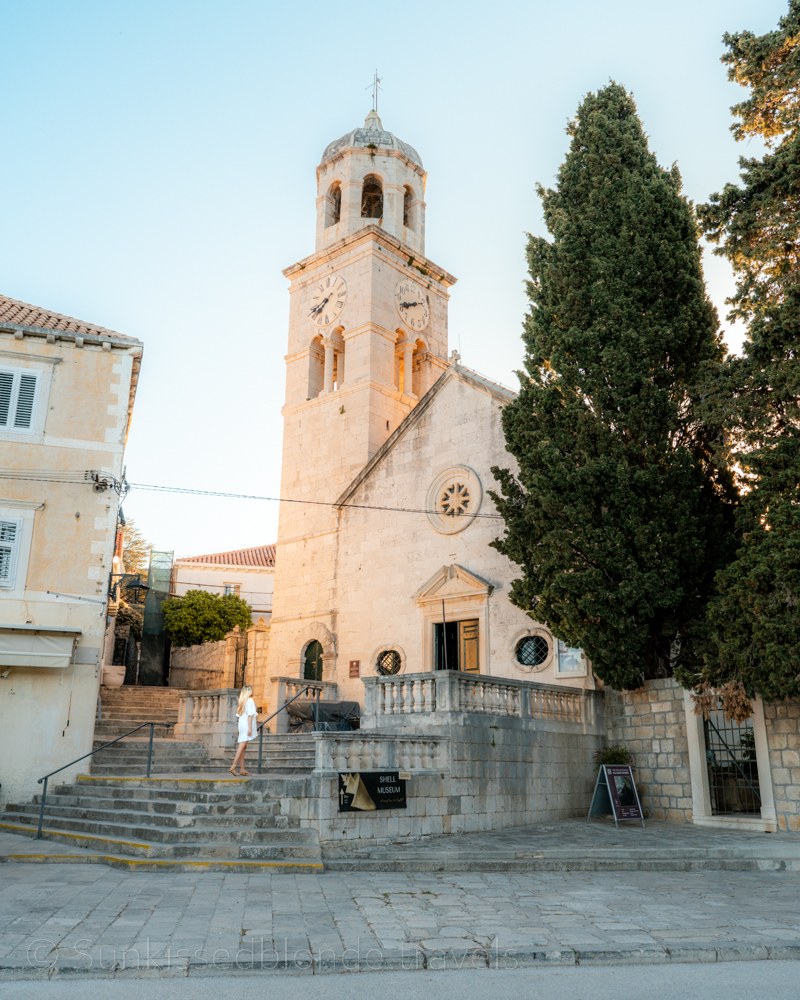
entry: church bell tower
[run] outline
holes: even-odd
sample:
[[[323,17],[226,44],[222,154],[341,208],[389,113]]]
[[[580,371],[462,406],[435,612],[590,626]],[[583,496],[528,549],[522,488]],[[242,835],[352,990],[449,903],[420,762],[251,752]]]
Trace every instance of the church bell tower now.
[[[316,252],[283,271],[291,283],[281,490],[280,514],[270,658],[279,673],[302,671],[302,629],[288,624],[318,617],[335,634],[337,508],[290,501],[314,501],[333,504],[448,366],[447,291],[456,279],[425,257],[425,171],[417,151],[384,129],[376,111],[371,111],[363,125],[328,145],[317,168]],[[325,673],[333,674],[335,654],[325,654]]]

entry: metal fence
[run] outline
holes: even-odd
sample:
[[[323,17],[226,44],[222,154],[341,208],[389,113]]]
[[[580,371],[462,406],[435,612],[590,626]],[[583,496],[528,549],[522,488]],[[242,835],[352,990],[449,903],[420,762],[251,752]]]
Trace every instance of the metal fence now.
[[[760,813],[761,803],[753,728],[750,722],[739,724],[725,719],[721,711],[712,711],[704,724],[707,762],[712,808],[713,814]]]

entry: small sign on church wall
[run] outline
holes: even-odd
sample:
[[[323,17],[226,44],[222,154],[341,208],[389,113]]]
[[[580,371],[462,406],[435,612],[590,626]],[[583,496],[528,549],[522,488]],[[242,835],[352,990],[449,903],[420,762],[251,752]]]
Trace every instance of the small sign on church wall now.
[[[359,772],[339,773],[339,812],[362,811],[372,811],[384,809],[406,808],[406,780],[396,771],[383,771],[379,772]]]
[[[349,678],[356,678],[360,677],[360,660],[350,660],[349,663]]]

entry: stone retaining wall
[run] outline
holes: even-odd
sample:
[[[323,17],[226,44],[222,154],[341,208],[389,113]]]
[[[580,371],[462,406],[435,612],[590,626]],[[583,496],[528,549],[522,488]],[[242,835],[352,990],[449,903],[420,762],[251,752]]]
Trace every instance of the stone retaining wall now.
[[[225,660],[227,641],[223,639],[219,642],[207,643],[189,647],[172,647],[170,658],[169,687],[194,690],[204,690],[224,687],[225,669]]]
[[[569,723],[464,713],[445,725],[433,725],[433,715],[419,720],[419,736],[433,754],[434,738],[437,742],[435,766],[411,768],[407,786],[407,809],[359,813],[338,811],[338,767],[316,771],[307,779],[306,796],[284,805],[298,819],[301,825],[317,829],[321,842],[387,843],[398,838],[485,831],[587,815],[594,783],[592,756],[605,742],[602,725]],[[405,726],[393,731],[362,730],[351,739],[363,743],[363,753],[375,755],[374,739],[412,740],[415,727]],[[361,762],[350,755],[342,770],[361,771]],[[343,739],[342,734],[320,733],[316,740],[329,742]],[[363,770],[375,770],[371,763]]]
[[[793,701],[764,705],[765,724],[769,751],[774,798],[779,830],[800,832],[800,703]]]
[[[651,818],[683,822],[692,822],[692,794],[683,689],[673,678],[647,681],[640,690],[620,692],[605,688],[605,710],[609,744],[624,744],[632,754],[637,786],[643,807]]]

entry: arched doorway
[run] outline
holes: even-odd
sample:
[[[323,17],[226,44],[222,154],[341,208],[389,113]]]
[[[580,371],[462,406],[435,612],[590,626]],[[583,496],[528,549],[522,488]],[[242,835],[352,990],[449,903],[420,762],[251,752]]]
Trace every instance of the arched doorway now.
[[[323,647],[319,641],[313,640],[308,645],[305,650],[304,673],[304,680],[310,680],[321,681],[323,669]]]

